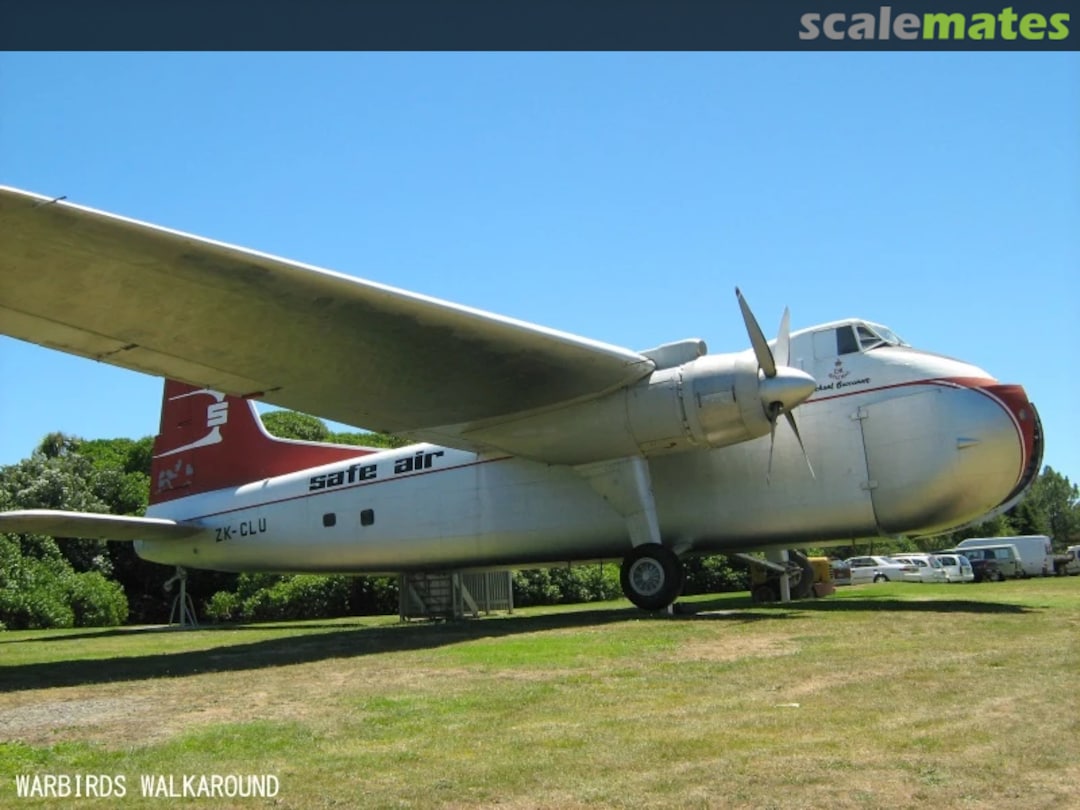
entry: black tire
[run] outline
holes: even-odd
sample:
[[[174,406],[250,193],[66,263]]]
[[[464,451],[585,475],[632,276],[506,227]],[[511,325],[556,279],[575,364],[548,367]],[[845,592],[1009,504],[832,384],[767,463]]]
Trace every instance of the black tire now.
[[[872,581],[875,583],[885,582],[889,581],[887,576],[879,573],[874,576]]]
[[[802,599],[809,598],[813,592],[814,576],[814,570],[807,556],[798,550],[791,549],[788,555],[790,562],[796,564],[800,570],[798,582],[791,587],[791,599]]]
[[[645,544],[635,547],[624,560],[621,567],[620,580],[623,592],[634,605],[644,610],[662,610],[673,604],[681,593],[685,579],[685,570],[679,558],[668,548],[659,544]]]

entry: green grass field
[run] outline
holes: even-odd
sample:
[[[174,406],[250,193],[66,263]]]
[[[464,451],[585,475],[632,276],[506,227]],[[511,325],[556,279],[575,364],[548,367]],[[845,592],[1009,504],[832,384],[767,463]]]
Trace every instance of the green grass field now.
[[[178,792],[184,776],[273,775],[278,788],[274,798],[192,798],[186,803],[202,807],[801,808],[1074,808],[1080,804],[1080,577],[972,585],[883,584],[845,588],[825,600],[753,607],[745,594],[688,600],[692,615],[650,616],[621,603],[521,611],[462,623],[399,625],[394,617],[174,631],[148,630],[36,631],[0,633],[0,806],[159,807],[184,800],[142,797],[141,778],[172,779]],[[125,797],[19,799],[16,779],[69,777],[72,793],[91,776],[123,778]]]

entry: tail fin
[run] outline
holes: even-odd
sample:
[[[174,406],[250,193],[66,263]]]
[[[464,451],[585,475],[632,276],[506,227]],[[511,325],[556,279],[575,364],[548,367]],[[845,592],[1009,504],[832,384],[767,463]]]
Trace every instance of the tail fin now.
[[[163,396],[160,431],[155,440],[152,459],[150,504],[157,503],[208,491],[237,486],[268,477],[368,454],[375,451],[365,448],[277,439],[266,433],[252,401],[166,379]]]

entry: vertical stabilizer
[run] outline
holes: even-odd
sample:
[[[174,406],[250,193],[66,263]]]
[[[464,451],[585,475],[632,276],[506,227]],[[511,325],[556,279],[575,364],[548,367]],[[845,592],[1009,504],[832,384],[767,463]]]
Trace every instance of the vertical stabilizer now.
[[[273,476],[369,454],[374,451],[367,448],[285,440],[272,437],[265,431],[252,401],[166,379],[163,396],[160,431],[155,440],[151,473],[151,504],[200,493],[237,486]]]

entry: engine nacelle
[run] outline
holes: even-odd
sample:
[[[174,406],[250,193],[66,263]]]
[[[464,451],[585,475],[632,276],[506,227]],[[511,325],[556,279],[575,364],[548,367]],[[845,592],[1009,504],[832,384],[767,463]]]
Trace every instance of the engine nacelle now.
[[[706,355],[674,367],[655,370],[647,379],[598,399],[469,431],[466,436],[525,456],[533,455],[555,463],[581,464],[634,455],[653,455],[689,450],[721,447],[768,434],[771,426],[761,394],[763,382],[753,353]]]
[[[707,355],[675,368],[654,372],[648,380],[626,390],[628,425],[640,452],[646,455],[697,448],[725,446],[769,433],[770,423],[760,398],[758,367],[753,355],[749,352],[738,354]],[[677,423],[670,418],[676,415]]]

